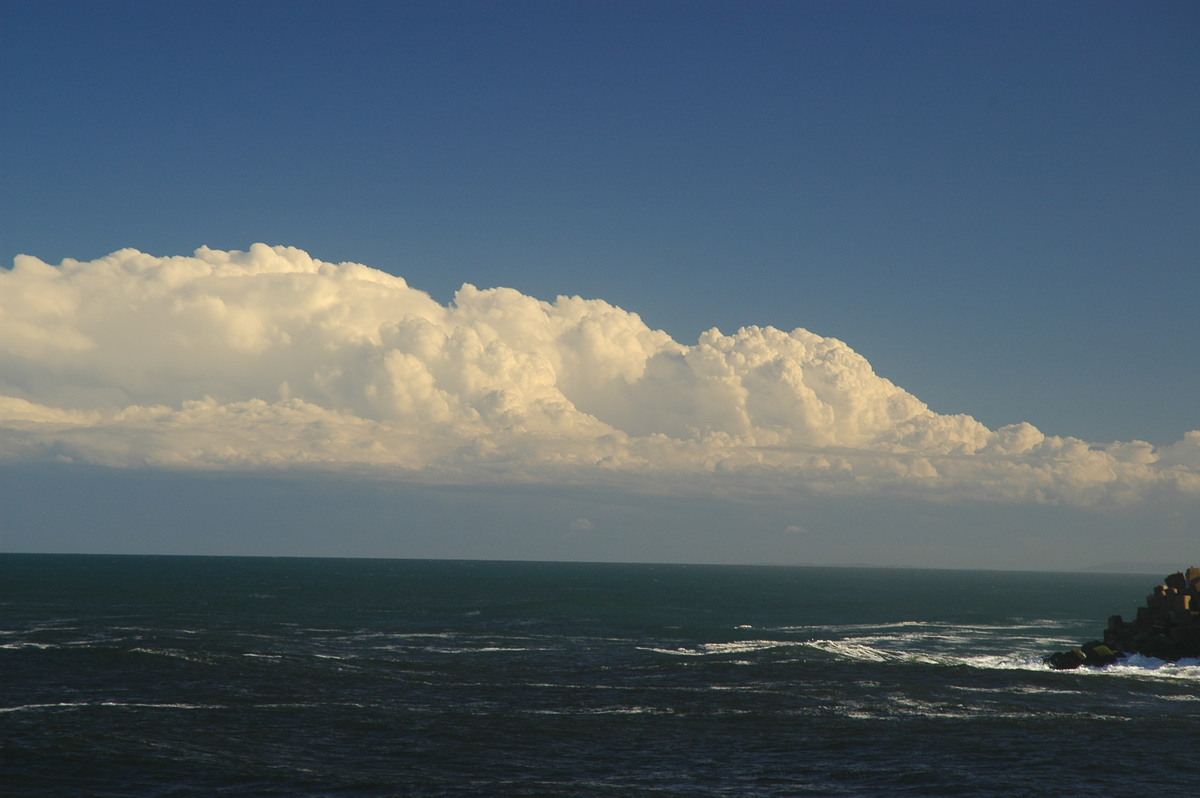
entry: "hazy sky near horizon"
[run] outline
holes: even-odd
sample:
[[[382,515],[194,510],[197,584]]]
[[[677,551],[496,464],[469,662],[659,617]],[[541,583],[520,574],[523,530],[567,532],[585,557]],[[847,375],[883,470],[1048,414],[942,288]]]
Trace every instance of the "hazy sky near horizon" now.
[[[2,549],[97,550],[826,562],[1056,567],[1090,545],[1094,561],[1185,556],[1200,504],[1200,295],[1200,7],[1193,3],[762,2],[97,3],[13,1],[0,6],[0,255],[13,269],[0,272],[0,462],[47,495],[108,509],[92,538],[70,514],[37,514],[38,490],[6,490]],[[110,499],[170,484],[169,495],[236,496],[261,521],[271,506],[238,490],[237,474],[269,483],[294,534],[160,532],[168,514]],[[370,533],[319,534],[336,517],[289,501],[326,477],[358,497],[349,516]],[[450,545],[443,529],[496,525]],[[1138,544],[1120,541],[1128,524],[1147,525]]]

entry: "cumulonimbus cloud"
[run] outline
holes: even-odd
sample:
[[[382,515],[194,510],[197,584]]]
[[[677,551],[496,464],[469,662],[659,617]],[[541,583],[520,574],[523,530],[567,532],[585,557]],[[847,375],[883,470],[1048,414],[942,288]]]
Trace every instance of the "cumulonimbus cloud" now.
[[[646,490],[709,490],[740,494],[888,492],[928,497],[1079,503],[1132,501],[1169,494],[1200,498],[1200,431],[1162,449],[1137,441],[1096,446],[1071,438],[1047,437],[1027,423],[991,430],[968,415],[941,415],[873,370],[867,361],[842,342],[806,331],[751,327],[726,335],[713,328],[689,346],[647,326],[637,315],[600,300],[562,297],[548,303],[506,288],[463,286],[446,306],[401,279],[361,264],[322,262],[297,249],[256,244],[246,252],[200,249],[192,256],[158,257],[127,249],[90,262],[67,260],[56,267],[26,255],[0,274],[0,461],[75,461],[121,467],[340,469],[430,481],[603,482]]]

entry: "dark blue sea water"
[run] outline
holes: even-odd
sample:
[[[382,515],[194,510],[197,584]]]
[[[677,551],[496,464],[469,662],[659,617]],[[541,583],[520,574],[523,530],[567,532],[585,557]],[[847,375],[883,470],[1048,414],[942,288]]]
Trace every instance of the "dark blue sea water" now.
[[[1141,660],[1105,670],[1049,671],[1040,657],[1098,636],[1111,613],[1131,617],[1157,579],[1148,576],[820,568],[300,559],[0,555],[0,792],[13,795],[647,795],[664,796],[1193,794],[1200,785],[1200,664]]]

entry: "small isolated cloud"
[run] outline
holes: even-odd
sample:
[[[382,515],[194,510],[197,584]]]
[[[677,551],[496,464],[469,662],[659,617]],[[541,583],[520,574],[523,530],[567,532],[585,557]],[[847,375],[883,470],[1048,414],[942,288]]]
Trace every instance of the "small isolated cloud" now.
[[[807,530],[802,525],[792,524],[785,527],[784,532],[788,534],[804,534]]]
[[[937,415],[916,397],[874,372],[869,363],[843,342],[804,330],[747,327],[728,334],[712,329],[687,345],[647,326],[638,316],[601,300],[562,296],[546,302],[509,289],[463,286],[446,306],[399,278],[358,263],[324,263],[297,249],[256,244],[246,252],[199,249],[192,256],[158,257],[127,248],[95,261],[49,264],[25,255],[0,274],[0,462],[69,461],[110,466],[188,469],[333,469],[423,482],[605,484],[658,493],[710,492],[719,495],[876,494],[1089,505],[1171,496],[1200,497],[1200,431],[1161,449],[1139,441],[1092,445],[1074,438],[1046,436],[1028,423],[990,429],[968,415]]]
[[[595,524],[588,519],[583,517],[580,517],[571,522],[569,526],[569,530],[574,533],[581,533],[591,531],[595,529]]]

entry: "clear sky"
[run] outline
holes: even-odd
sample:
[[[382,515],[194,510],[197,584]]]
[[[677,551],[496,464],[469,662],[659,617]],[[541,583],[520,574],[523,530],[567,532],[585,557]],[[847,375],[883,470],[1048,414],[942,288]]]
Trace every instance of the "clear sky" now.
[[[36,490],[7,489],[7,550],[60,549],[768,561],[861,561],[1021,567],[1068,565],[1091,529],[1109,529],[1086,561],[1139,558],[1116,539],[1132,523],[1170,560],[1194,538],[1200,461],[1184,433],[1200,428],[1200,4],[1185,2],[160,2],[7,1],[0,6],[0,258],[90,262],[132,247],[154,262],[125,255],[103,280],[93,265],[51,285],[14,272],[0,286],[1,363],[0,460],[66,503],[182,482],[220,502],[251,472],[285,499],[306,450],[257,436],[278,418],[234,434],[211,418],[181,420],[186,402],[210,398],[225,411],[258,399],[280,413],[288,400],[384,426],[365,435],[393,454],[356,460],[341,450],[310,466],[356,492],[387,485],[390,498],[353,503],[361,535],[330,541],[312,530],[339,515],[300,513],[293,537],[119,538],[68,519],[37,522]],[[329,264],[361,263],[429,294],[430,306],[399,283],[322,284],[359,326],[336,335],[271,275],[314,272],[310,261],[262,249],[233,263],[256,274],[254,286],[226,290],[164,274],[161,258],[248,251],[258,241]],[[517,366],[421,350],[412,331],[386,336],[401,307],[443,330],[500,330]],[[1002,469],[1065,462],[1081,467],[1088,445],[1114,461],[1089,465],[1113,478],[1054,472],[1035,487]],[[828,459],[859,448],[910,458],[901,466],[853,461],[853,492],[828,477]],[[471,511],[505,530],[441,549],[433,531]],[[189,432],[153,442],[128,408],[166,407]],[[528,334],[529,298],[552,303],[562,294],[608,306],[554,306],[544,331]],[[565,537],[552,544],[520,532],[530,506]],[[163,524],[123,501],[99,504],[114,530],[131,511],[146,525]],[[205,316],[175,312],[199,293],[237,312]],[[354,334],[379,350],[320,362],[311,353],[345,347]],[[446,415],[413,397],[422,378],[451,397]],[[735,335],[750,326],[812,332],[806,340]],[[979,455],[965,471],[938,459],[923,478],[913,458]],[[395,437],[417,433],[436,456],[412,460]],[[485,438],[498,454],[486,469],[461,453]],[[454,298],[463,284],[516,289],[514,295]],[[313,377],[357,369],[366,376],[352,387]],[[91,341],[90,367],[65,355],[72,341]],[[486,414],[485,392],[506,398],[507,420]],[[491,374],[485,386],[453,382],[473,368]],[[818,405],[779,393],[804,381]],[[221,455],[210,441],[221,432],[241,441]],[[554,440],[578,473],[561,479]],[[234,330],[242,344],[195,349]],[[216,270],[220,256],[204,256],[186,268]],[[596,322],[605,345],[579,343]],[[264,337],[252,363],[242,358],[255,334]],[[387,386],[370,380],[371,367],[390,369]],[[727,376],[703,371],[717,351]],[[887,546],[870,534],[890,519]],[[1014,526],[1036,542],[1013,547]],[[770,448],[769,462],[738,459]],[[390,404],[362,398],[382,389]]]

